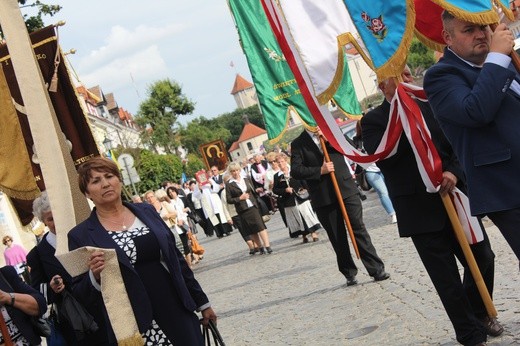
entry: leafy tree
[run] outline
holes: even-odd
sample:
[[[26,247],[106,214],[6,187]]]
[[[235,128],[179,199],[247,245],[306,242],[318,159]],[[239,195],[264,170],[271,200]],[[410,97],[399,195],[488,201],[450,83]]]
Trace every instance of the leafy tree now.
[[[414,76],[419,76],[427,69],[435,63],[434,52],[423,44],[416,38],[414,38],[411,45],[410,50],[408,57],[408,64]]]
[[[168,154],[175,153],[175,149],[179,144],[178,131],[178,116],[190,114],[193,112],[195,104],[183,94],[181,86],[176,82],[169,79],[165,79],[154,82],[148,89],[148,98],[140,104],[139,109],[135,118],[136,123],[146,129],[142,134],[142,138],[143,142],[149,144],[155,148],[162,147]]]
[[[162,182],[167,181],[165,180],[177,181],[181,178],[183,167],[180,158],[174,155],[161,155],[153,153],[147,150],[142,150],[139,159],[139,163],[136,168],[140,177],[141,181],[138,185],[138,188],[141,193],[148,190],[155,190],[159,188]]]
[[[250,123],[265,129],[265,124],[262,115],[259,110],[258,106],[255,105],[244,109],[237,109],[230,113],[225,113],[213,119],[221,126],[229,130],[231,134],[231,136],[228,141],[224,140],[225,144],[229,147],[232,143],[238,139],[241,133],[245,123],[246,116]]]
[[[179,137],[182,144],[186,149],[187,147],[189,153],[199,153],[199,147],[200,145],[214,140],[221,139],[225,142],[230,140],[231,136],[230,131],[217,121],[207,119],[203,117],[200,117],[190,122],[184,127],[181,126],[179,130]]]
[[[21,9],[26,8],[36,8],[37,11],[35,15],[24,14],[23,17],[25,21],[27,29],[29,33],[33,32],[44,27],[43,16],[48,16],[52,17],[63,8],[59,5],[48,5],[38,0],[33,2],[25,0],[18,0]],[[0,37],[4,36],[0,26]]]
[[[189,153],[187,157],[188,160],[184,167],[184,171],[187,177],[189,178],[193,178],[196,172],[202,169],[205,169],[205,166],[201,158],[197,155],[193,153]]]

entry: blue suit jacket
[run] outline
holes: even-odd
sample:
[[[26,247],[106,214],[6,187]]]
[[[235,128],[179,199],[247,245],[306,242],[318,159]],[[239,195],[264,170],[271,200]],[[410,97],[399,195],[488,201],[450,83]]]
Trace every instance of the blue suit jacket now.
[[[5,281],[0,279],[0,287],[1,291],[28,294],[35,298],[38,304],[39,310],[38,316],[43,315],[47,309],[47,305],[44,296],[21,280],[17,273],[15,268],[11,266],[7,266],[0,268],[0,271]],[[35,332],[30,321],[30,316],[18,309],[10,306],[6,306],[7,311],[23,336],[29,341],[31,345],[39,345],[41,342],[41,338]]]
[[[520,207],[520,184],[516,183],[520,169],[520,97],[509,89],[516,72],[487,62],[482,68],[475,68],[460,59],[449,49],[445,49],[444,56],[439,62],[427,71],[424,82],[424,87],[436,118],[454,150],[465,171],[472,214],[477,215]]]
[[[144,332],[150,327],[152,319],[152,309],[144,286],[141,280],[124,251],[115,243],[99,221],[94,208],[89,218],[72,229],[68,234],[69,250],[73,250],[84,246],[91,246],[115,249],[118,257],[119,265],[123,279],[140,331]],[[175,246],[175,240],[170,230],[153,207],[146,204],[123,204],[138,218],[149,227],[150,231],[156,236],[161,248],[162,255],[169,272],[177,294],[187,311],[194,311],[208,302],[208,298],[194,277],[193,273],[185,261],[183,256]],[[89,275],[86,273],[74,279],[74,294],[87,308],[94,317],[101,330],[105,330],[106,335],[98,335],[92,343],[107,344],[107,339],[112,343],[116,341],[102,300],[101,293],[92,286]],[[161,292],[158,294],[172,294],[172,292]],[[159,286],[157,290],[162,290]]]

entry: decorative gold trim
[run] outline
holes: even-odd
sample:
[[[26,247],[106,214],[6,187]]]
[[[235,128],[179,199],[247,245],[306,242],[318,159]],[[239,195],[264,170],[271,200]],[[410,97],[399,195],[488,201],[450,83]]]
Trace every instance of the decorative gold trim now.
[[[493,1],[495,5],[495,6],[501,9],[507,18],[511,21],[515,21],[515,15],[511,9],[503,4],[500,0],[495,0]]]
[[[336,106],[341,112],[344,115],[348,118],[350,119],[354,119],[358,120],[362,118],[363,114],[352,114],[345,111],[336,100],[337,99],[333,98],[334,102],[336,105]]]
[[[418,30],[415,27],[415,35],[419,40],[422,43],[429,48],[439,52],[443,52],[446,45],[442,44],[439,43],[431,39],[424,35]]]
[[[469,12],[461,9],[444,0],[430,0],[435,3],[441,7],[446,10],[454,16],[462,20],[477,24],[487,25],[499,22],[499,18],[498,14],[494,10],[492,6],[492,2],[490,0],[490,10],[483,12]]]
[[[56,36],[53,36],[33,44],[32,46],[33,50],[36,48],[45,44],[52,41],[57,41]],[[9,59],[10,59],[10,55],[6,55],[6,56],[0,59],[0,63],[1,63]]]
[[[413,0],[406,0],[407,8],[407,12],[405,28],[401,42],[392,57],[381,66],[375,70],[378,80],[381,81],[401,74],[405,67],[409,50],[414,34],[414,27],[416,15],[415,8]]]

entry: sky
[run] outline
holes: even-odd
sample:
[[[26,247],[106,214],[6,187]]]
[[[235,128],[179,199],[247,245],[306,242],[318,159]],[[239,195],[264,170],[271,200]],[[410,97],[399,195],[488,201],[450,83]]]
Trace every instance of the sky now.
[[[158,0],[138,1],[134,0],[88,1],[42,0],[47,4],[59,4],[64,8],[54,17],[44,17],[44,22],[49,25],[63,19],[67,24],[59,28],[59,41],[64,52],[76,48],[76,54],[67,56],[69,61],[82,83],[88,88],[99,85],[105,94],[112,92],[119,106],[136,115],[140,102],[147,98],[149,86],[157,80],[168,78],[179,83],[185,96],[196,103],[194,113],[179,120],[184,123],[199,116],[210,118],[236,109],[236,103],[230,93],[237,73],[252,82],[245,56],[241,49],[233,20],[226,0]]]

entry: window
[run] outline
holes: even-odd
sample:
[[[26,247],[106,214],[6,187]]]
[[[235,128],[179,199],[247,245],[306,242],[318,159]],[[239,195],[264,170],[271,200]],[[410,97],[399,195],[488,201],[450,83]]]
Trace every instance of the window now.
[[[252,151],[253,149],[252,143],[251,142],[247,142],[247,147],[249,151]]]

